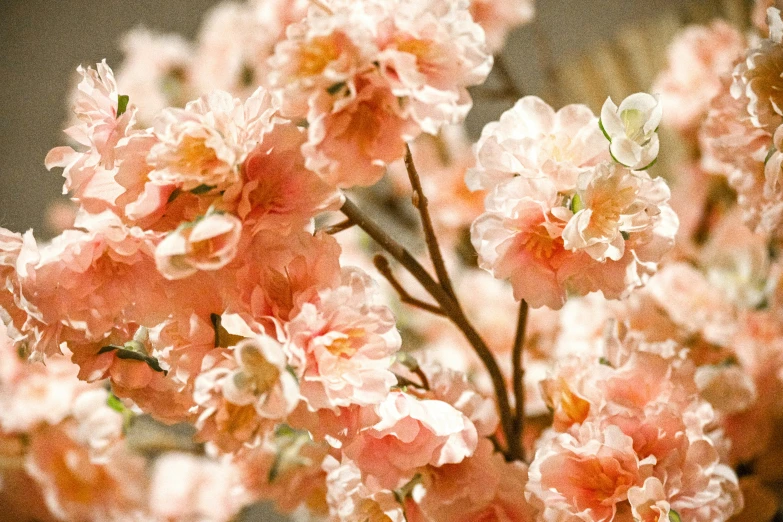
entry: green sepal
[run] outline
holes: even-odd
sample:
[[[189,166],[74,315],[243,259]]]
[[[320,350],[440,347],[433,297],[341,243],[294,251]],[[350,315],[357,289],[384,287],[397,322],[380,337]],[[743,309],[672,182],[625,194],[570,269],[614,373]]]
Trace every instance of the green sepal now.
[[[131,410],[127,408],[117,396],[110,392],[106,403],[109,408],[123,416],[123,430],[126,434],[135,415]]]
[[[141,361],[146,363],[151,368],[155,371],[160,372],[167,376],[168,372],[161,367],[157,359],[139,352],[123,348],[119,348],[116,355],[120,359]]]
[[[680,516],[675,510],[671,509],[670,508],[669,514],[669,518],[670,522],[682,522],[682,520]]]
[[[167,203],[171,203],[180,195],[182,191],[178,188],[176,188],[170,195],[167,201]]]
[[[603,134],[610,143],[611,143],[612,139],[611,138],[605,129],[602,123],[602,121],[599,117],[598,123],[599,127]]]
[[[216,187],[214,186],[209,185],[205,184],[203,184],[198,186],[191,190],[190,191],[191,193],[195,195],[199,195],[207,193],[211,191]]]
[[[571,200],[569,207],[572,212],[576,213],[585,208],[585,206],[581,198],[577,192]]]
[[[639,171],[643,171],[647,170],[656,164],[658,160],[658,157],[656,157],[651,163],[644,167],[639,169],[635,169],[633,170]]]
[[[98,351],[98,355],[99,355],[113,351],[114,350],[121,349],[124,347],[117,345],[108,345],[103,347]]]
[[[621,231],[620,233],[624,240],[629,240],[630,236],[630,234],[629,233],[625,231]]]
[[[339,82],[332,85],[327,88],[327,92],[331,95],[335,95],[336,94],[346,87],[346,83],[344,82]]]
[[[768,164],[767,163],[771,158],[777,150],[775,146],[773,145],[770,149],[766,156],[764,160],[764,165]]]
[[[118,118],[126,112],[129,102],[129,95],[118,95],[118,100],[117,113],[116,117]]]
[[[599,364],[607,366],[612,367],[612,365],[609,360],[605,357],[600,357],[599,360]]]

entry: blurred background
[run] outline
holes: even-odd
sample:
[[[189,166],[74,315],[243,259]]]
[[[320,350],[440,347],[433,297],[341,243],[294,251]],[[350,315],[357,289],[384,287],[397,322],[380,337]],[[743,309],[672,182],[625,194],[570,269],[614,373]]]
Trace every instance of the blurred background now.
[[[50,204],[63,196],[60,169],[50,173],[44,168],[44,159],[49,149],[66,143],[62,131],[68,118],[68,94],[76,80],[75,70],[78,64],[93,64],[105,58],[115,69],[123,60],[118,41],[129,30],[141,26],[157,32],[175,32],[191,40],[197,35],[202,17],[218,2],[211,0],[0,0],[0,159],[0,226],[21,232],[33,227],[38,237],[47,238],[54,232],[47,228],[45,213]],[[536,14],[533,22],[512,32],[487,85],[473,91],[475,107],[468,120],[468,131],[475,138],[485,123],[495,119],[521,95],[536,94],[555,107],[574,102],[586,103],[597,111],[608,94],[619,100],[631,92],[647,89],[666,60],[666,45],[682,25],[722,17],[741,27],[746,27],[751,3],[747,0],[686,1],[682,0],[536,0]],[[245,520],[285,521],[262,506],[244,515]],[[507,74],[514,85],[513,93],[500,92]],[[676,162],[676,154],[668,153],[667,161]]]

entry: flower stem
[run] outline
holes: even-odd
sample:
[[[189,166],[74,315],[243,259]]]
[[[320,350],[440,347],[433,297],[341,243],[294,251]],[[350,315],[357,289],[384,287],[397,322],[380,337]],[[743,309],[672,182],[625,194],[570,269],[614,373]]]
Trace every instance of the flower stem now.
[[[517,326],[514,343],[512,351],[512,363],[513,369],[512,378],[515,401],[515,413],[512,428],[512,435],[508,443],[509,451],[509,456],[514,460],[524,460],[524,449],[522,444],[522,440],[524,425],[524,398],[525,391],[524,378],[523,355],[525,336],[528,314],[528,303],[523,299],[520,303]]]
[[[406,145],[405,164],[412,187],[413,191],[412,201],[420,214],[426,242],[427,246],[439,283],[443,288],[451,297],[455,298],[455,294],[440,250],[434,228],[428,208],[428,200],[424,194],[419,175],[414,164],[411,152],[409,145]]]
[[[468,320],[455,297],[449,294],[422,266],[409,251],[387,234],[384,230],[361,211],[350,199],[346,198],[341,211],[407,269],[436,301],[445,314],[462,332],[486,367],[492,381],[496,396],[498,411],[505,436],[510,442],[513,432],[513,422],[508,394],[506,390],[504,378],[493,355],[481,337]],[[521,457],[506,453],[507,459],[516,459]]]

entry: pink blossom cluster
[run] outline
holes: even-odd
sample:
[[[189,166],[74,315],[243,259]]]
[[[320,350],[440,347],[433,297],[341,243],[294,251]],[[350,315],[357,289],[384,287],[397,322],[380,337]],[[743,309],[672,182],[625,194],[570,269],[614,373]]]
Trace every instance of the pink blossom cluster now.
[[[546,306],[557,309],[563,306],[568,293],[581,295],[600,290],[609,298],[625,297],[655,271],[660,257],[672,246],[678,220],[668,203],[670,192],[662,178],[653,178],[643,170],[633,170],[615,160],[620,153],[642,162],[633,168],[647,167],[657,154],[656,122],[649,130],[624,128],[618,115],[636,111],[645,125],[661,118],[636,107],[611,107],[611,99],[604,107],[601,127],[590,109],[582,105],[570,105],[556,111],[537,97],[524,97],[497,122],[486,125],[477,146],[478,165],[467,174],[468,187],[491,190],[486,199],[486,212],[475,221],[471,230],[472,241],[479,255],[479,265],[499,278],[511,280],[517,300],[525,299],[532,307]],[[610,152],[606,137],[614,144],[628,143]],[[642,138],[645,146],[638,145],[627,137]]]
[[[212,10],[196,43],[137,30],[125,40],[127,60],[117,78],[105,62],[79,70],[68,145],[51,150],[45,164],[63,170],[64,188],[76,207],[74,222],[48,243],[0,228],[0,502],[12,517],[48,520],[234,521],[249,503],[266,502],[300,520],[340,522],[637,522],[772,520],[776,510],[783,411],[783,265],[775,223],[783,135],[776,72],[783,22],[773,16],[768,39],[758,40],[730,79],[723,79],[746,43],[728,24],[687,30],[674,48],[658,94],[638,93],[604,104],[599,116],[578,103],[556,110],[536,96],[526,96],[484,129],[472,151],[461,124],[472,103],[467,88],[484,81],[508,28],[531,17],[533,3],[454,0],[255,0]],[[701,148],[688,160],[703,167],[658,174],[659,123],[678,126],[689,145],[698,128]],[[166,436],[144,445],[155,429]]]

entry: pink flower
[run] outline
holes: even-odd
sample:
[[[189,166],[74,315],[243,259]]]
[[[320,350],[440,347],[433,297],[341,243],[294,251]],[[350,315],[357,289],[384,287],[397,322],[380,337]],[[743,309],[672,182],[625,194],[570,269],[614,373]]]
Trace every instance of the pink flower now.
[[[396,0],[387,7],[389,20],[379,27],[379,42],[380,52],[377,57],[380,70],[389,82],[394,95],[409,100],[408,108],[412,117],[425,133],[434,134],[445,123],[457,124],[463,120],[473,103],[465,87],[482,83],[491,69],[492,59],[486,50],[483,30],[472,20],[465,3],[452,0]]]
[[[628,494],[628,498],[632,508],[634,519],[640,522],[670,522],[670,506],[666,499],[664,489],[662,483],[657,478],[651,477],[646,479],[642,487],[635,486],[629,489]]]
[[[98,464],[91,461],[87,447],[80,444],[75,438],[76,423],[67,421],[56,426],[48,426],[36,431],[30,442],[27,472],[41,485],[47,508],[60,519],[81,520],[112,519],[143,510],[145,461],[141,456],[132,453],[122,446],[115,447],[107,456],[108,461]]]
[[[378,418],[376,423],[361,431],[344,447],[343,454],[355,462],[365,480],[384,488],[391,489],[398,487],[411,479],[417,468],[428,465],[437,467],[447,464],[459,463],[474,452],[477,442],[476,428],[464,415],[446,403],[433,400],[419,400],[407,394],[395,391],[390,393],[384,401],[374,408]]]
[[[565,218],[570,218],[570,211],[562,206],[562,199],[550,179],[519,176],[497,185],[487,199],[487,212],[474,221],[471,231],[471,240],[479,255],[479,266],[492,272],[495,277],[511,280],[516,300],[525,299],[533,307],[547,306],[558,310],[565,301],[565,290],[559,283],[557,273],[558,260],[566,255],[561,236]]]
[[[573,192],[578,174],[583,170],[609,158],[605,139],[598,126],[598,120],[589,108],[583,105],[568,105],[557,112],[542,100],[532,95],[521,99],[497,121],[486,125],[476,146],[477,164],[465,177],[470,189],[491,189],[500,182],[518,175],[539,177],[541,172],[552,179],[558,191],[569,194]]]
[[[188,454],[171,452],[161,456],[155,461],[150,484],[149,509],[152,514],[165,520],[204,519],[226,522],[233,518],[244,504],[242,496],[237,492],[238,474],[236,469],[225,460],[214,461]]]
[[[527,491],[541,500],[545,506],[544,519],[551,520],[572,518],[600,522],[613,520],[618,503],[627,499],[629,489],[641,485],[650,472],[652,463],[638,458],[633,448],[633,441],[615,426],[609,426],[602,430],[593,424],[588,423],[582,425],[575,434],[561,434],[547,437],[538,451],[530,467]]]
[[[733,73],[733,83],[731,87],[731,93],[734,98],[746,102],[747,112],[753,125],[758,128],[766,130],[770,135],[783,121],[782,109],[783,101],[780,92],[783,87],[781,83],[781,59],[783,59],[783,47],[780,43],[783,39],[783,23],[780,17],[780,10],[771,7],[767,12],[770,29],[769,38],[763,40],[748,50],[744,60],[738,63]]]
[[[403,156],[406,142],[413,139],[418,133],[417,127],[402,110],[399,101],[379,74],[368,73],[357,77],[348,82],[339,97],[323,93],[311,99],[309,115],[308,141],[302,147],[308,169],[316,171],[328,184],[343,188],[359,185],[366,186],[376,183],[384,175],[386,165]]]
[[[534,15],[534,0],[514,0],[506,2],[496,2],[492,0],[472,0],[470,4],[470,12],[474,21],[480,25],[485,31],[488,46],[490,51],[495,52],[503,48],[508,32],[515,27],[530,22]]]
[[[148,163],[155,169],[149,175],[151,180],[174,185],[182,191],[210,191],[214,189],[224,190],[241,181],[240,167],[247,155],[262,139],[264,133],[270,130],[276,107],[266,91],[259,89],[243,103],[224,91],[215,91],[187,104],[184,109],[166,109],[156,120],[154,132],[159,142],[152,147],[147,158]]]
[[[155,252],[155,259],[158,270],[168,279],[181,279],[192,275],[201,270],[217,270],[231,262],[236,254],[242,231],[242,223],[236,216],[219,212],[211,212],[194,222],[182,224],[157,245]]]
[[[222,391],[226,400],[238,405],[252,404],[261,417],[275,419],[283,418],[291,412],[299,401],[298,384],[294,376],[286,370],[286,355],[281,345],[271,337],[259,336],[241,341],[233,349],[238,368],[226,376],[222,384]]]
[[[698,125],[706,114],[711,100],[722,91],[722,78],[731,72],[735,63],[743,54],[745,47],[745,38],[738,30],[723,21],[717,20],[707,26],[691,25],[682,30],[668,47],[668,66],[657,78],[651,91],[661,93],[663,105],[666,109],[663,114],[663,123],[688,134],[694,133]]]
[[[301,311],[286,327],[289,342],[287,348],[292,357],[292,363],[300,376],[302,395],[312,409],[333,408],[354,404],[363,405],[377,404],[384,400],[396,379],[390,370],[393,354],[400,349],[401,339],[391,312],[387,307],[379,304],[378,294],[370,277],[357,269],[344,269],[341,286],[322,292],[317,302],[304,304]]]
[[[193,90],[192,80],[189,76],[189,70],[193,61],[193,50],[191,45],[179,35],[154,33],[144,28],[136,28],[125,34],[122,40],[123,62],[117,73],[118,84],[122,85],[123,93],[129,96],[137,107],[137,118],[146,126],[151,123],[159,112],[170,106],[182,106],[191,98],[190,94]],[[214,87],[204,90],[211,91]]]
[[[528,477],[526,466],[519,462],[507,463],[501,454],[495,452],[489,440],[481,439],[474,455],[457,464],[446,464],[438,468],[428,468],[423,472],[422,485],[423,492],[416,492],[414,496],[422,496],[417,506],[421,513],[417,520],[432,522],[465,522],[481,520],[491,521],[532,522],[535,518],[535,511],[525,498],[524,491]]]
[[[271,230],[284,235],[296,229],[304,229],[318,213],[327,210],[337,210],[343,198],[336,190],[325,183],[313,172],[305,168],[305,162],[300,149],[306,138],[306,134],[290,123],[278,123],[255,149],[248,154],[242,169],[244,181],[238,200],[236,213],[254,234],[260,230]]]
[[[644,173],[631,171],[615,163],[603,163],[590,170],[583,172],[578,178],[576,194],[570,206],[575,213],[563,230],[564,247],[569,250],[583,250],[597,261],[602,262],[608,259],[616,261],[623,257],[625,249],[625,240],[636,234],[642,235],[652,229],[660,213],[660,206],[665,205],[670,195],[668,187],[661,178],[652,179]]]
[[[402,505],[398,502],[393,491],[384,489],[373,489],[364,483],[361,472],[352,461],[345,459],[342,464],[329,455],[324,461],[323,467],[327,474],[326,480],[328,489],[327,496],[331,520],[342,522],[404,522],[406,519]]]

